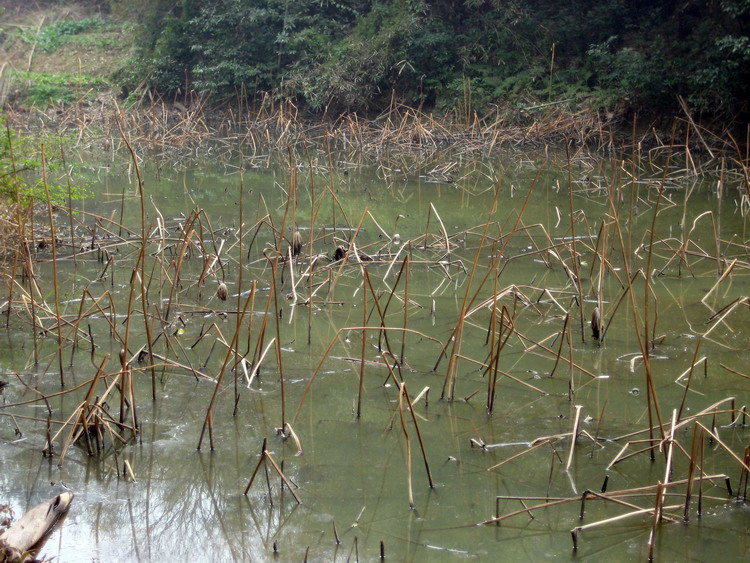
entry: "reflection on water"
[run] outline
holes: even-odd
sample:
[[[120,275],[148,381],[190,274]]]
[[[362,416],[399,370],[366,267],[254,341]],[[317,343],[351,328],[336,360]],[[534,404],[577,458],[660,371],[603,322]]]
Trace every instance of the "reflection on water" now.
[[[97,198],[80,203],[82,224],[107,250],[58,261],[62,313],[69,322],[77,317],[84,288],[96,297],[110,290],[116,305],[87,313],[75,346],[65,346],[66,389],[81,385],[81,391],[15,406],[60,391],[55,334],[40,339],[40,364],[34,365],[28,317],[13,315],[0,343],[0,361],[7,386],[0,399],[0,502],[9,502],[17,515],[64,487],[77,493],[68,519],[42,552],[61,561],[240,560],[378,560],[380,554],[397,561],[572,558],[621,560],[645,557],[653,516],[645,514],[584,531],[573,554],[570,529],[624,513],[612,502],[589,502],[582,522],[578,502],[520,514],[495,527],[475,524],[549,499],[574,497],[586,490],[619,490],[652,485],[665,478],[665,453],[637,455],[608,468],[632,434],[648,427],[647,390],[621,256],[612,223],[600,230],[610,208],[610,162],[576,163],[573,205],[586,315],[594,308],[601,270],[593,249],[609,257],[601,283],[608,333],[602,346],[593,341],[586,321],[582,342],[570,252],[571,216],[566,169],[542,160],[516,159],[470,166],[446,185],[381,166],[316,174],[300,168],[294,220],[307,248],[315,200],[314,251],[326,268],[335,247],[357,234],[358,250],[375,260],[365,264],[389,327],[404,327],[405,279],[398,278],[403,258],[409,255],[407,333],[388,331],[389,347],[405,359],[400,371],[412,398],[429,389],[413,406],[435,487],[430,489],[412,417],[404,412],[411,452],[407,452],[398,389],[385,364],[381,334],[354,328],[366,324],[377,328],[379,319],[360,267],[346,267],[314,279],[315,306],[300,305],[309,293],[306,260],[282,276],[279,333],[284,373],[284,417],[277,361],[272,348],[249,389],[247,371],[227,369],[213,409],[213,450],[199,442],[207,408],[236,327],[238,294],[245,300],[253,279],[259,284],[250,315],[244,319],[237,349],[253,358],[264,310],[276,308],[270,295],[272,231],[261,220],[269,213],[277,230],[286,209],[289,175],[284,165],[247,171],[241,183],[236,167],[200,163],[181,171],[145,169],[146,219],[154,242],[148,250],[149,301],[172,311],[156,350],[161,364],[155,372],[156,401],[151,400],[151,370],[136,370],[135,396],[140,434],[117,450],[106,435],[102,454],[88,456],[84,447],[73,447],[57,467],[66,432],[55,443],[55,457],[43,457],[48,414],[53,434],[82,401],[91,379],[107,353],[115,372],[120,345],[111,331],[123,332],[136,250],[116,240],[129,237],[109,220],[140,232],[140,208],[124,162],[97,174]],[[671,179],[658,219],[653,261],[650,337],[666,336],[652,353],[651,367],[665,425],[684,401],[683,418],[731,396],[739,409],[748,399],[747,373],[749,322],[742,303],[718,322],[711,315],[749,294],[746,222],[733,204],[720,205],[707,187],[715,178]],[[728,502],[723,479],[703,483],[703,514],[684,524],[658,526],[655,556],[660,560],[742,560],[749,555],[746,505]],[[468,311],[496,292],[502,294],[494,314],[491,299],[466,319],[453,401],[440,400],[449,362],[440,353],[455,326],[491,205],[496,176],[502,176],[499,204],[480,252],[474,287],[502,251],[500,277],[487,281]],[[655,193],[644,175],[631,208],[629,186],[619,204],[633,268],[646,268]],[[494,413],[487,414],[488,364],[502,328],[487,331],[503,306],[513,317],[514,334],[506,340],[500,357]],[[682,255],[675,251],[697,217],[712,209],[726,263],[737,258],[732,274],[717,289],[717,262],[700,255],[715,255],[714,223],[698,220]],[[737,487],[741,467],[725,450],[706,439],[705,474],[727,473]],[[749,433],[725,413],[714,422],[723,443],[741,457]],[[246,495],[242,495],[259,461],[263,440],[303,502],[299,505],[267,462]],[[146,338],[138,289],[128,346],[134,356]],[[196,207],[211,221],[197,225],[192,247],[179,250],[182,232]],[[243,287],[238,287],[239,186],[244,185]],[[37,265],[43,298],[52,303],[50,256],[41,254]],[[686,478],[689,452],[673,456],[672,480]],[[568,439],[578,406],[581,433],[572,458]],[[654,505],[654,491],[627,501],[644,508]],[[688,392],[684,385],[699,338],[703,337]],[[694,426],[685,426],[676,438],[689,450]],[[277,335],[273,313],[267,317],[265,346]],[[289,421],[301,447],[276,431]],[[179,257],[186,260],[175,293],[170,291]],[[214,294],[222,279],[230,290],[225,304]],[[361,417],[356,416],[360,372],[364,369]],[[414,509],[409,509],[408,462],[412,467]],[[641,304],[646,290],[641,277],[632,289]],[[45,327],[52,328],[54,315],[39,313]],[[681,520],[683,510],[672,507],[667,512]],[[108,404],[115,419],[120,404]]]

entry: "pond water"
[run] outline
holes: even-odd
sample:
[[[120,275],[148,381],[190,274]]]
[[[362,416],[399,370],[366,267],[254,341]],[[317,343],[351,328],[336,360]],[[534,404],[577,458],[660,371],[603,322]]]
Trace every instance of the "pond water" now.
[[[93,197],[77,202],[73,235],[66,210],[57,211],[59,246],[55,272],[49,246],[35,253],[37,342],[32,337],[31,306],[16,287],[14,307],[0,341],[0,380],[8,383],[0,396],[0,504],[10,504],[16,515],[68,488],[76,494],[69,516],[40,553],[61,561],[303,561],[377,561],[446,561],[632,560],[647,558],[652,527],[656,560],[743,561],[750,557],[750,516],[741,464],[750,434],[739,411],[748,401],[750,365],[750,236],[738,177],[714,162],[698,174],[681,155],[655,165],[624,163],[607,156],[578,155],[569,165],[564,154],[508,154],[494,161],[390,162],[363,164],[314,152],[290,164],[281,157],[245,158],[241,175],[237,159],[142,160],[146,244],[141,264],[141,208],[135,171],[127,159],[86,166]],[[656,505],[657,482],[685,480],[695,475],[688,521],[683,520],[686,485],[675,485],[663,502],[666,519],[655,526],[650,511],[582,530],[573,550],[571,529]],[[108,396],[99,413],[101,436],[66,444],[72,427],[63,425],[85,400],[93,381],[92,397]],[[578,498],[587,489],[600,493],[606,478],[607,492],[646,487],[622,500],[587,502],[583,520],[580,502],[561,503],[486,525],[479,524],[550,500]],[[681,422],[652,458],[646,450],[612,465],[617,458],[646,448],[650,417],[659,444],[658,416],[669,435],[674,412]],[[298,259],[277,261],[275,236],[283,229],[285,256],[296,225],[304,243]],[[117,387],[123,341],[133,373],[126,405]],[[601,344],[592,337],[589,319],[598,305],[607,328]],[[650,393],[639,340],[657,339],[648,353],[653,389]],[[58,278],[63,353],[58,355],[54,276]],[[155,369],[151,370],[142,294],[146,294]],[[722,441],[703,434],[693,443],[697,420]],[[340,262],[331,259],[339,244],[350,252]],[[49,418],[54,451],[45,457]],[[628,292],[628,269],[652,274],[635,277]],[[226,302],[216,296],[221,281],[229,288]],[[214,392],[210,431],[202,433]],[[403,380],[413,408],[398,389]],[[274,462],[289,481],[284,487]]]

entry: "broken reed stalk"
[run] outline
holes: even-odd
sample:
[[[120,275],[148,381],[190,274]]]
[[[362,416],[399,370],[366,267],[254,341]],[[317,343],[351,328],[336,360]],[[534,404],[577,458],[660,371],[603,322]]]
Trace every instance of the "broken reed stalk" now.
[[[204,422],[198,442],[197,449],[200,451],[206,429],[209,429],[209,435],[210,447],[213,452],[214,448],[213,433],[213,408],[230,359],[234,356],[234,352],[239,338],[239,330],[235,330],[231,342],[228,347],[219,375],[217,377],[213,392],[206,411]],[[242,311],[239,315],[244,318],[250,302],[254,300],[254,295],[256,288],[256,283],[254,280],[250,293],[245,301]]]
[[[565,315],[563,326],[561,332],[559,333],[560,343],[557,353],[555,355],[555,363],[549,375],[550,378],[553,377],[558,365],[562,355],[562,347],[565,341],[567,330],[568,325],[570,318],[570,314],[568,310]],[[571,360],[572,363],[572,357]]]
[[[472,283],[476,272],[483,247],[487,237],[491,219],[497,208],[497,203],[500,192],[501,181],[498,179],[492,204],[490,206],[489,213],[483,229],[480,242],[477,248],[470,272],[467,280],[463,298],[458,317],[457,324],[452,333],[453,343],[451,351],[441,394],[441,399],[453,400],[455,392],[455,386],[458,368],[458,361],[461,351],[465,318],[467,312],[471,304],[469,300],[469,294],[472,288]],[[533,185],[529,190],[529,195],[533,190]]]
[[[63,446],[61,456],[58,464],[61,465],[64,458],[64,454],[75,441],[79,439],[82,435],[86,437],[86,443],[90,453],[94,453],[91,449],[89,434],[93,434],[94,441],[98,452],[103,448],[103,431],[108,432],[112,440],[113,452],[116,460],[118,450],[117,444],[124,444],[128,441],[120,435],[120,430],[130,430],[133,436],[138,433],[136,413],[133,401],[132,384],[123,379],[123,372],[117,372],[101,396],[97,397],[91,405],[90,398],[98,380],[103,373],[103,368],[108,358],[106,355],[104,360],[100,365],[97,376],[91,380],[91,385],[87,400],[79,406],[61,427],[52,439],[53,442],[64,428],[75,418],[77,421],[73,426],[67,440]],[[108,396],[114,388],[118,388],[122,394],[128,394],[127,402],[133,415],[133,425],[127,425],[123,423],[124,413],[121,412],[119,423],[111,417],[106,406]],[[117,460],[114,466],[118,466]]]
[[[677,423],[677,409],[674,409],[672,413],[672,418],[668,437],[663,441],[661,446],[664,451],[665,459],[666,457],[665,472],[663,483],[669,483],[672,478],[673,455],[675,442],[674,437],[675,431],[675,427]]]
[[[409,257],[408,255],[404,257],[404,263],[402,267],[405,271],[404,295],[403,302],[403,322],[404,329],[408,328],[409,312]],[[407,331],[403,330],[402,337],[400,359],[400,364],[404,366],[405,358],[405,354],[407,335]]]
[[[47,178],[47,169],[44,143],[41,148],[43,180],[43,184],[45,191],[50,230],[53,265],[53,283],[55,303],[55,313],[57,324],[57,342],[58,340],[57,352],[60,375],[60,384],[63,388],[65,384],[63,362],[63,353],[62,351],[63,345],[61,315],[60,314],[59,285],[57,265],[57,245],[56,234]]]
[[[66,160],[63,142],[61,138],[59,146],[61,161],[65,173],[68,201],[68,211],[70,235],[70,243],[74,261],[77,265],[77,250],[74,238],[75,231],[74,230],[74,215],[72,205],[72,185],[70,173]]]
[[[270,314],[273,299],[273,295],[271,291],[268,291],[265,307],[261,319],[261,324],[258,331],[258,335],[251,363],[258,369],[261,361],[260,358],[266,336],[266,331],[268,323],[268,318]],[[249,349],[251,335],[248,333],[248,351]],[[266,355],[264,351],[262,355]]]
[[[71,430],[71,434],[65,446],[62,448],[58,463],[61,465],[64,459],[68,447],[78,438],[74,434],[80,425],[80,432],[85,433],[88,441],[88,436],[87,417],[90,404],[97,384],[104,371],[104,367],[109,359],[109,354],[105,354],[105,356],[100,364],[94,377],[91,382],[88,392],[79,410],[79,416]],[[47,447],[51,448],[53,442],[48,442]]]
[[[632,503],[623,500],[614,495],[620,493],[626,497],[634,496],[639,496],[639,493],[633,493],[631,494],[627,491],[616,491],[611,494],[599,493],[589,490],[585,490],[581,496],[581,507],[579,517],[580,521],[584,519],[585,509],[586,503],[589,499],[606,501],[638,511],[642,510],[642,507]],[[610,520],[608,519],[591,524],[588,526],[600,525]],[[669,517],[664,517],[671,522],[676,523],[676,519]]]
[[[601,241],[601,247],[599,255],[599,271],[596,296],[597,300],[597,305],[592,315],[592,325],[596,324],[596,328],[594,336],[601,346],[604,335],[604,326],[603,319],[605,318],[603,292],[605,269],[607,250],[607,243],[609,239],[609,227],[610,223],[603,221],[599,237],[597,240],[597,246]]]
[[[485,339],[485,347],[489,342],[490,348],[489,358],[494,358],[495,339],[497,314],[497,308],[498,300],[496,296],[498,295],[498,288],[497,290],[498,280],[496,276],[493,280],[492,298],[491,302],[492,306],[490,314],[489,323]],[[491,252],[494,254],[497,250],[494,244]]]
[[[488,363],[488,371],[492,371],[488,377],[487,412],[493,414],[496,395],[497,378],[499,370],[500,355],[513,332],[513,320],[510,316],[510,314],[504,305],[501,310],[500,319],[500,329],[498,332],[497,341],[493,356]],[[495,322],[493,322],[493,331],[494,327]],[[504,334],[507,328],[507,334]]]
[[[289,481],[281,469],[277,464],[270,453],[267,448],[267,440],[265,437],[262,444],[262,450],[260,458],[250,479],[243,493],[246,497],[261,466],[265,467],[266,462],[270,463],[282,481],[287,487],[293,496],[298,505],[303,503],[294,490],[293,486]],[[269,486],[269,494],[270,492],[270,484]]]
[[[281,399],[281,426],[279,427],[283,432],[286,425],[286,404],[285,383],[282,359],[282,355],[280,331],[281,319],[280,321],[281,312],[278,301],[278,293],[280,290],[277,285],[277,280],[276,273],[279,260],[278,255],[275,260],[271,262],[271,292],[273,296],[274,304],[274,311],[276,335],[276,341],[275,346],[277,363],[279,371],[279,375]]]
[[[573,543],[573,550],[576,551],[578,547],[578,535],[583,531],[617,522],[637,516],[649,515],[655,513],[655,508],[643,508],[612,517],[607,519],[576,527],[571,530],[571,532]],[[682,505],[672,505],[668,506],[662,506],[662,510],[673,510],[680,507]]]
[[[580,421],[580,413],[583,407],[582,405],[575,405],[575,415],[572,430],[570,436],[571,443],[568,457],[565,469],[567,471],[569,470],[572,463],[574,452],[576,442],[578,434]]]
[[[329,356],[331,351],[343,333],[350,333],[348,332],[363,330],[368,327],[363,327],[352,326],[348,327],[343,327],[338,330],[329,343],[310,378],[306,386],[292,420],[295,424],[300,414],[302,407],[308,395],[317,376],[320,372],[324,363]],[[412,329],[407,329],[412,333],[426,340],[433,342],[441,347],[442,353],[446,355],[447,351],[442,342],[422,332]],[[399,327],[392,327],[387,330],[399,332],[405,329]],[[369,326],[369,330],[386,330],[382,328],[376,329]],[[392,353],[390,357],[394,357]]]
[[[412,401],[409,394],[405,382],[400,382],[400,392],[405,399],[413,421],[424,463],[430,489],[431,488],[435,488],[428,461],[424,442]],[[420,400],[418,396],[416,400]]]
[[[649,419],[649,432],[653,440],[652,407],[652,400],[655,409],[661,435],[664,437],[664,432],[661,414],[650,369],[650,360],[647,355],[649,346],[648,339],[648,306],[644,303],[644,324],[646,328],[645,337],[641,332],[638,311],[633,286],[635,274],[631,272],[629,259],[627,254],[619,216],[611,198],[609,204],[611,209],[616,231],[619,239],[623,262],[625,268],[628,285],[626,293],[629,297],[634,320],[634,330],[645,364],[647,391],[647,407]],[[645,277],[645,294],[648,295],[650,286],[649,282],[650,274],[647,270]],[[652,225],[652,242],[654,236],[653,231],[655,224],[657,210],[655,210]],[[632,226],[632,208],[635,202],[631,201],[631,216],[628,224]],[[663,181],[659,190],[658,202],[660,200],[663,189]],[[652,255],[653,245],[651,244],[649,252],[649,266]],[[651,451],[652,461],[654,458],[653,449]],[[614,315],[613,313],[610,317],[610,322]],[[607,330],[608,325],[605,329],[605,335]]]
[[[408,495],[408,501],[410,509],[414,510],[416,507],[413,497],[412,474],[411,447],[411,440],[406,425],[403,409],[404,409],[403,398],[405,391],[405,384],[401,383],[399,394],[399,400],[398,405],[401,425],[404,436],[406,448],[407,477]]]
[[[608,331],[610,326],[614,319],[615,315],[624,299],[632,289],[633,283],[637,275],[643,275],[641,270],[636,270],[629,279],[629,282],[623,289],[614,306],[610,308],[609,317],[608,321],[605,326],[602,321],[602,331],[600,337],[600,343],[603,343],[605,337]],[[600,313],[600,319],[604,318]]]
[[[242,301],[243,263],[243,256],[242,244],[244,233],[244,157],[240,148],[240,168],[239,172],[240,176],[239,189],[239,226],[238,249],[238,270],[237,293],[237,312],[241,310]],[[239,371],[238,367],[241,361],[237,343],[235,343],[234,352],[234,385],[235,407],[232,416],[236,415],[237,409],[239,402],[239,392],[238,383]],[[242,315],[236,314],[235,334],[239,335],[242,323]]]
[[[521,452],[510,457],[488,468],[487,467],[487,471],[491,471],[498,468],[507,463],[513,460],[523,456],[531,452],[540,447],[551,444],[553,440],[545,439],[533,445],[532,445]],[[496,513],[496,517],[500,515]]]
[[[715,433],[713,429],[709,429],[700,422],[696,421],[696,424],[702,428],[704,432],[710,436],[714,440],[737,462],[744,471],[750,471],[750,465],[749,465],[729,448],[719,437],[717,433]]]
[[[728,397],[714,403],[696,413],[681,420],[676,425],[676,431],[703,417],[711,416],[713,418],[722,413],[726,412],[735,413],[734,408],[728,411],[718,410],[720,406],[729,403],[730,405],[736,400],[732,397]],[[632,457],[633,453],[624,457],[620,457],[631,443],[645,442],[653,444],[648,449],[652,449],[659,446],[660,439],[649,438],[641,441],[628,442],[614,458],[607,467],[608,470],[614,465],[628,457]],[[648,428],[623,436],[612,438],[613,442],[648,432]]]
[[[736,501],[742,500],[746,502],[748,494],[747,495],[750,478],[750,470],[743,468],[740,475],[738,482]],[[750,446],[746,446],[744,450],[744,455],[743,459],[745,466],[750,467]]]
[[[364,388],[364,375],[365,359],[367,332],[367,322],[368,314],[367,295],[365,273],[366,269],[360,265],[362,272],[363,314],[362,330],[361,353],[359,375],[359,382],[357,400],[357,407],[356,414],[357,418],[361,418],[361,411],[362,399]]]
[[[146,225],[145,200],[142,177],[136,154],[123,130],[119,114],[116,114],[116,122],[121,136],[130,154],[136,173],[140,211],[141,231],[141,247],[139,259],[134,269],[134,274],[140,264],[140,284],[143,316],[152,377],[152,400],[156,401],[156,375],[154,365],[154,355],[152,345],[153,340],[150,320],[148,313],[149,308],[145,277],[146,248],[148,241],[148,234]],[[123,344],[126,355],[128,351],[129,324],[132,311],[132,284],[135,280],[131,278],[131,290],[127,314],[125,337]],[[127,369],[124,362],[121,370]]]
[[[700,302],[706,304],[706,302],[709,297],[725,279],[729,276],[739,260],[735,257],[723,271],[718,279],[708,292],[704,296]]]
[[[664,506],[662,501],[669,496],[684,496],[680,493],[668,493],[667,489],[684,486],[689,483],[689,479],[684,479],[665,484],[659,483],[652,485],[617,491],[597,493],[588,489],[579,496],[565,498],[502,496],[496,497],[496,516],[477,525],[499,524],[505,520],[521,514],[529,514],[533,511],[572,502],[581,502],[579,518],[583,520],[586,501],[590,499],[608,501],[632,509],[632,511],[616,516],[577,527],[571,530],[574,551],[578,546],[578,536],[582,531],[605,525],[641,515],[656,515],[659,521],[664,520],[677,523],[678,519],[663,514],[665,510],[672,510],[683,507],[683,504]],[[524,504],[524,508],[504,515],[499,515],[499,500],[545,501],[532,507]],[[661,503],[655,503],[655,507],[643,508],[631,503],[619,499],[622,497],[641,497],[645,495],[651,498],[654,493],[658,494],[661,489]],[[725,474],[711,475],[705,475],[701,470],[700,478],[711,480],[728,478]],[[698,439],[699,444],[704,443]]]
[[[173,301],[176,292],[181,283],[181,273],[184,260],[194,234],[194,225],[197,220],[197,213],[195,209],[189,216],[182,228],[182,233],[180,239],[180,244],[177,253],[177,258],[175,262],[174,256],[169,267],[174,269],[169,295],[163,317],[166,326],[169,321]]]
[[[701,346],[702,340],[700,337],[696,342],[696,346],[692,360],[690,365],[688,377],[685,387],[683,395],[679,408],[677,412],[677,420],[679,421],[681,417],[685,404],[687,398],[687,394],[690,387],[691,382],[693,373],[695,367],[698,354]]]
[[[135,288],[140,276],[139,271],[139,265],[144,256],[146,247],[141,244],[137,259],[132,271],[129,286],[129,293],[125,325],[124,336],[122,342],[122,348],[120,352],[121,371],[125,372],[127,365],[127,358],[129,351],[129,340],[131,319],[133,316],[135,293]],[[143,316],[147,316],[145,310]]]
[[[73,357],[78,345],[79,337],[82,333],[85,337],[87,336],[80,327],[81,322],[90,315],[98,313],[108,323],[111,335],[119,339],[116,327],[111,318],[116,316],[116,307],[111,293],[107,289],[99,298],[94,298],[88,288],[84,288],[80,300],[78,314],[69,331],[68,337],[73,343],[71,350],[70,362],[71,366],[73,362]],[[109,301],[108,307],[110,314],[107,313],[100,303],[105,300]],[[92,302],[85,311],[84,308],[87,296]],[[88,337],[92,344],[94,340]]]
[[[653,562],[654,556],[654,550],[656,541],[657,525],[661,522],[664,502],[663,486],[661,482],[657,482],[657,486],[655,502],[655,507],[653,511],[652,527],[651,528],[647,545],[648,547],[648,560]]]
[[[375,305],[373,311],[377,310],[380,320],[380,325],[382,329],[386,329],[386,325],[385,319],[388,309],[392,300],[396,294],[396,290],[404,273],[407,263],[405,258],[390,292],[385,304],[381,309],[380,301],[378,295],[373,286],[367,268],[362,269]],[[393,351],[388,340],[388,334],[387,330],[383,330],[379,332],[378,345],[378,349],[382,350],[381,342],[384,341],[387,349],[391,352]]]
[[[14,150],[14,146],[9,124],[6,121],[6,135],[8,150],[8,159],[10,163],[10,176],[12,181],[15,198],[15,220],[18,231],[18,237],[9,279],[8,292],[7,307],[5,311],[7,319],[6,327],[10,325],[10,315],[13,303],[14,291],[17,269],[20,255],[24,264],[28,261],[27,256],[29,252],[25,234],[26,221],[22,211],[20,195],[20,183],[17,173]],[[35,334],[36,330],[34,325],[33,331]],[[35,364],[37,363],[35,356]],[[36,351],[36,344],[34,347]]]
[[[510,258],[500,267],[508,247],[515,234],[523,229],[518,227],[522,224],[522,218],[535,188],[538,177],[537,175],[529,188],[521,208],[517,213],[515,222],[509,233],[505,235],[503,244],[500,250],[492,259],[483,279],[479,283],[465,310],[462,303],[462,313],[459,317],[458,323],[463,323],[470,314],[478,308],[473,306],[475,301],[479,296],[481,291],[491,274],[497,276],[501,275],[505,266],[510,263]],[[467,284],[467,294],[472,283],[475,268],[482,245],[486,237],[486,228],[489,224],[489,220],[483,225],[485,229],[473,263]],[[444,357],[450,359],[446,352],[447,347],[446,343],[433,368],[435,372]],[[447,342],[454,342],[454,349],[456,345],[458,324],[452,331]],[[490,209],[490,216],[494,212],[499,192],[499,179],[494,199]],[[441,398],[444,396],[449,374],[448,372],[444,381]]]
[[[693,425],[693,434],[689,459],[689,464],[687,474],[687,484],[685,496],[685,502],[683,515],[683,519],[685,522],[689,521],[690,513],[690,507],[694,483],[694,475],[697,462],[697,458],[699,443],[702,443],[703,439],[703,432],[699,431],[697,423]],[[702,476],[703,473],[703,469],[701,465],[700,472]]]
[[[307,319],[307,343],[309,347],[311,345],[313,308],[314,304],[313,280],[315,273],[315,268],[317,264],[317,257],[313,258],[311,253],[308,255],[311,256],[307,275],[308,279],[308,297],[307,308],[308,312]],[[312,250],[312,240],[310,243],[310,250]]]
[[[569,205],[571,234],[571,257],[575,279],[575,285],[577,292],[579,311],[581,339],[585,343],[584,316],[584,304],[582,286],[580,278],[580,272],[576,236],[575,222],[576,218],[573,200],[572,167],[568,142],[564,142],[567,164]]]
[[[568,344],[568,355],[570,359],[568,363],[569,369],[568,392],[568,400],[573,402],[576,390],[575,386],[573,352],[572,323],[568,323],[568,332],[565,336]]]
[[[339,264],[332,279],[329,283],[328,293],[325,300],[325,304],[332,302],[334,297],[334,292],[338,279],[342,274],[347,261],[347,257],[351,256],[352,251],[358,235],[369,212],[366,208],[360,218],[358,225],[349,239],[347,247],[344,251],[344,256],[339,260]],[[336,197],[332,192],[332,197]],[[338,203],[337,198],[335,203]]]

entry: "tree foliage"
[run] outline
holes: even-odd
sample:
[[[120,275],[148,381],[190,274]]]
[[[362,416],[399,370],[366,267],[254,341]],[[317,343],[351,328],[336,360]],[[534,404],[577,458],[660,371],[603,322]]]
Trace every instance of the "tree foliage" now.
[[[527,99],[582,99],[626,109],[664,113],[677,109],[680,95],[696,110],[718,118],[747,114],[750,55],[750,0],[667,0],[660,2],[641,0],[570,0],[563,2],[536,0],[127,0],[112,5],[136,21],[140,48],[131,71],[120,78],[131,86],[143,82],[167,95],[191,89],[224,97],[268,91],[293,98],[315,110],[326,108],[363,110],[383,108],[393,96],[406,103],[449,108],[462,98],[469,83],[476,110],[494,103]]]

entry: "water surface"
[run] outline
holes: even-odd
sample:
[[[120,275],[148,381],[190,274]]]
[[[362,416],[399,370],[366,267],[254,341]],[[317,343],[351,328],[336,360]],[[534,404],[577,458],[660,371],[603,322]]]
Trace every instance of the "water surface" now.
[[[69,517],[41,552],[60,561],[241,560],[378,560],[382,544],[387,559],[402,561],[525,560],[629,560],[645,557],[653,518],[649,513],[583,531],[573,552],[570,529],[627,512],[613,503],[589,502],[582,522],[579,503],[563,504],[504,520],[501,525],[476,526],[496,515],[496,497],[566,498],[601,489],[606,476],[608,491],[655,485],[665,479],[665,455],[642,453],[608,468],[626,442],[648,437],[647,385],[635,325],[644,338],[644,278],[633,282],[635,305],[622,296],[627,271],[611,215],[618,213],[631,271],[648,268],[651,224],[658,204],[649,298],[649,338],[665,336],[651,352],[651,369],[665,426],[683,401],[685,379],[699,341],[698,359],[684,404],[682,418],[732,396],[738,409],[748,400],[747,370],[749,362],[747,305],[738,304],[714,329],[714,313],[749,295],[747,218],[740,213],[738,187],[727,179],[721,200],[714,191],[718,176],[686,174],[675,162],[664,183],[658,168],[642,168],[630,184],[624,166],[608,157],[575,159],[569,170],[563,156],[511,154],[492,162],[457,162],[449,177],[429,172],[432,166],[357,165],[319,155],[314,175],[303,158],[292,179],[283,159],[249,159],[241,176],[236,161],[143,162],[150,310],[165,316],[184,228],[196,208],[205,212],[185,256],[167,322],[154,322],[155,352],[174,363],[156,369],[154,402],[148,362],[133,365],[139,433],[126,444],[90,455],[79,443],[58,463],[69,429],[56,439],[52,457],[43,457],[48,409],[44,402],[14,404],[61,391],[54,315],[39,313],[48,335],[40,334],[37,364],[28,313],[16,308],[0,341],[0,365],[8,386],[1,397],[0,502],[10,504],[17,515],[66,487],[76,494]],[[89,167],[94,197],[77,203],[76,258],[58,259],[61,314],[74,321],[85,288],[96,298],[109,291],[116,306],[86,315],[80,327],[95,343],[66,341],[63,349],[66,390],[90,380],[108,353],[107,371],[116,373],[121,342],[112,336],[108,317],[123,336],[142,222],[137,187],[130,163],[121,160]],[[704,481],[701,517],[693,506],[689,522],[657,525],[655,554],[659,560],[745,560],[748,556],[748,506],[729,497],[723,480]],[[197,450],[208,406],[236,327],[238,305],[257,282],[255,301],[241,328],[238,349],[252,360],[272,285],[273,233],[265,216],[280,230],[294,178],[297,198],[289,205],[284,234],[288,241],[296,224],[306,245],[295,268],[296,302],[289,268],[277,272],[279,328],[284,386],[273,346],[249,388],[243,371],[226,370],[213,411],[213,452],[206,436]],[[397,287],[385,317],[388,327],[403,327],[406,278],[397,275],[408,255],[408,333],[388,331],[388,340],[411,398],[430,388],[414,407],[434,486],[430,488],[412,417],[402,404],[376,329],[365,333],[362,411],[357,415],[363,323],[374,329],[380,322],[362,275],[366,268],[382,308]],[[490,299],[466,320],[452,401],[442,395],[449,363],[439,355],[457,323],[475,259],[477,265],[468,295],[474,306],[499,293],[494,314]],[[494,411],[488,414],[488,328],[504,307],[513,320],[514,334],[503,344],[498,377]],[[726,473],[737,488],[741,465],[715,442],[705,441],[705,474]],[[588,320],[597,301],[600,268],[593,249],[604,249],[609,264],[601,281],[607,336],[601,345],[592,339]],[[748,441],[748,429],[726,412],[714,420],[722,442],[741,458]],[[83,400],[86,388],[49,398],[53,434]],[[263,440],[303,501],[298,505],[268,462],[247,493],[243,493],[259,461]],[[136,282],[129,331],[130,356],[146,343],[139,286]],[[337,245],[347,245],[356,232],[357,249],[374,260],[337,267],[329,261]],[[34,255],[43,299],[54,308],[50,251]],[[675,436],[687,453],[675,453],[671,480],[686,479],[693,424]],[[312,311],[306,306],[309,228],[318,260]],[[584,306],[583,329],[576,286],[572,283],[571,204]],[[407,452],[401,412],[410,438],[413,508],[409,504]],[[582,429],[567,467],[577,406]],[[262,349],[277,335],[274,314],[269,314]],[[519,500],[501,500],[499,515],[523,509]],[[211,268],[202,287],[196,282],[221,249],[222,267]],[[644,508],[654,507],[654,492],[628,501]],[[65,211],[59,211],[60,239],[70,238]],[[303,450],[278,430],[290,422]],[[701,301],[735,258],[732,274]],[[491,470],[541,439],[549,442]],[[230,298],[219,302],[215,288],[225,281]],[[240,288],[238,236],[244,232]],[[683,488],[665,504],[685,503]],[[243,190],[244,227],[240,228],[239,190]],[[558,350],[579,367],[556,361]],[[117,418],[119,399],[107,406]],[[667,511],[682,520],[681,508]]]

